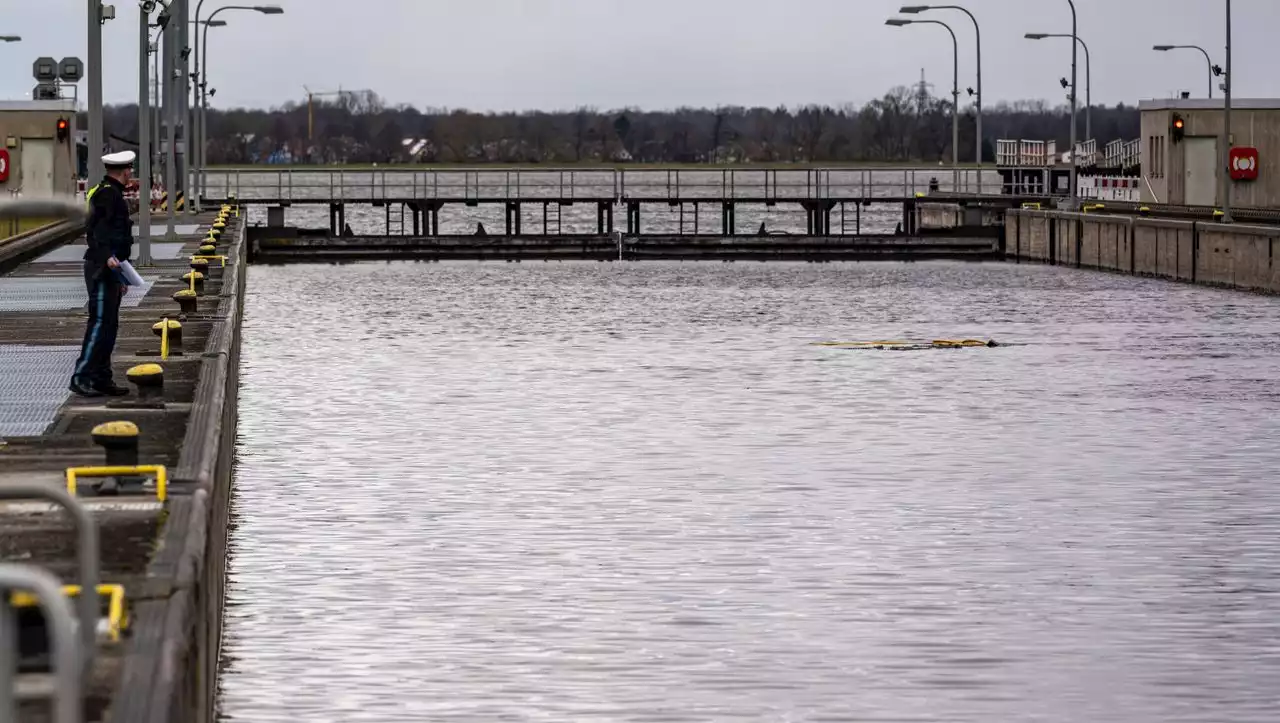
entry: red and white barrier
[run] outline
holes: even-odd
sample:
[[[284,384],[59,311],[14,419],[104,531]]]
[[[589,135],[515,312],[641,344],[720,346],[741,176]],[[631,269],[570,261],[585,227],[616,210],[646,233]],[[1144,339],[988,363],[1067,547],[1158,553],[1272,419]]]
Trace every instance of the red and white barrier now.
[[[1137,177],[1082,176],[1077,179],[1079,197],[1101,201],[1136,202],[1141,202],[1141,179]]]

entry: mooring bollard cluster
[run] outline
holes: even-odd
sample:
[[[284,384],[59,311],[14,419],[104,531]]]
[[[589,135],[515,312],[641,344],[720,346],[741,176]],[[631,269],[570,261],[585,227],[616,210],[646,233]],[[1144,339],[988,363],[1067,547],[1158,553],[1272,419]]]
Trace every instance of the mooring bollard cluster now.
[[[189,315],[197,313],[199,306],[199,297],[204,293],[205,283],[210,277],[212,260],[220,261],[220,266],[225,264],[225,256],[218,254],[218,244],[228,225],[228,221],[232,212],[238,213],[238,208],[234,208],[230,205],[223,205],[205,237],[198,248],[196,255],[190,257],[189,264],[190,270],[182,275],[181,279],[188,287],[173,294],[173,299],[179,306],[180,320]]]

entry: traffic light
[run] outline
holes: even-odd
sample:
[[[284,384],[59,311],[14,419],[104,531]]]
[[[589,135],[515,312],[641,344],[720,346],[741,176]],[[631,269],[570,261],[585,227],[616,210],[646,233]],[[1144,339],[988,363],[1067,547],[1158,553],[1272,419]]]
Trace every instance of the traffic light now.
[[[1173,113],[1171,123],[1171,132],[1172,142],[1176,144],[1182,141],[1185,133],[1185,121],[1181,115]]]
[[[69,135],[69,121],[65,118],[59,118],[56,125],[57,139],[60,142],[65,142]]]

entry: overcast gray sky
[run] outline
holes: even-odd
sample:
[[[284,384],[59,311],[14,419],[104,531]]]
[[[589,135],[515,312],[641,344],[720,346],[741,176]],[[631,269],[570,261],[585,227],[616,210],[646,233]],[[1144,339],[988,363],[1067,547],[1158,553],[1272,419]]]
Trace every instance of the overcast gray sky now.
[[[917,82],[922,67],[940,95],[951,89],[951,43],[944,28],[933,26],[894,28],[883,25],[903,0],[248,0],[282,5],[287,13],[278,17],[229,11],[219,15],[231,25],[210,30],[210,83],[219,89],[215,105],[266,107],[304,98],[304,89],[373,89],[392,103],[485,110],[596,106],[601,108],[865,102],[892,86]],[[1224,63],[1224,0],[1077,0],[1081,36],[1093,52],[1093,99],[1106,104],[1173,95],[1184,88],[1201,97],[1209,87],[1205,59],[1196,51],[1153,52],[1153,43],[1199,44]],[[1057,78],[1069,73],[1070,45],[1066,39],[1024,40],[1024,32],[1071,32],[1068,0],[958,0],[976,14],[983,29],[985,102],[1032,98],[1061,101]],[[23,35],[21,44],[0,44],[0,97],[30,97],[30,63],[38,56],[86,55],[85,0],[0,0],[0,34]],[[1234,57],[1237,97],[1280,97],[1277,46],[1280,36],[1280,0],[1234,0]],[[137,0],[114,0],[120,18],[104,26],[106,101],[129,102],[137,98]],[[974,29],[963,14],[941,10],[926,16],[952,22],[960,39],[961,88],[974,83]],[[206,0],[205,17],[213,8],[243,0]]]

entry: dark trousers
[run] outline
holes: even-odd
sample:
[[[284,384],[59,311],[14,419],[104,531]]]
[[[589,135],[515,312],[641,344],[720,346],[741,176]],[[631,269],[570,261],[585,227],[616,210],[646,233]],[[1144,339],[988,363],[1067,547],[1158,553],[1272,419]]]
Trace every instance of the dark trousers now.
[[[89,317],[80,355],[73,374],[73,381],[94,387],[112,383],[111,357],[116,341],[119,323],[119,312],[123,286],[113,271],[103,268],[92,262],[86,261],[84,270],[89,299],[88,307]]]

